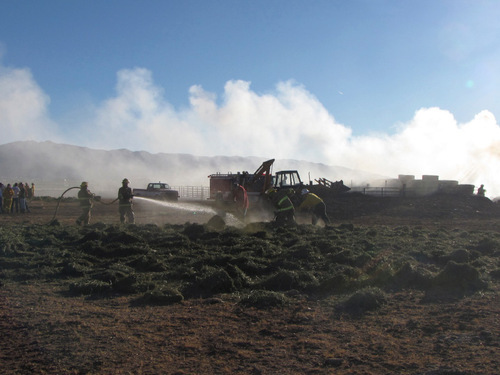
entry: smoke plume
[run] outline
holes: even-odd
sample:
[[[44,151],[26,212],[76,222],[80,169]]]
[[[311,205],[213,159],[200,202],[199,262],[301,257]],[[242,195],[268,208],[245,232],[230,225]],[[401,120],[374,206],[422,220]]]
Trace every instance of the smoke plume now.
[[[394,134],[354,136],[348,125],[338,123],[313,94],[294,81],[280,82],[271,92],[259,93],[252,90],[250,82],[236,80],[227,82],[220,98],[196,84],[189,89],[189,104],[184,108],[176,108],[164,99],[164,89],[155,84],[151,72],[140,68],[118,71],[116,92],[113,97],[79,112],[80,117],[71,123],[71,128],[52,119],[50,113],[50,99],[38,85],[29,70],[0,67],[0,128],[3,143],[22,140],[48,140],[107,150],[118,149],[156,153],[178,153],[209,156],[221,155],[304,160],[355,169],[395,178],[400,174],[411,174],[419,178],[424,174],[439,175],[441,179],[451,179],[475,185],[485,184],[489,197],[500,195],[500,128],[493,114],[485,109],[467,123],[457,123],[452,113],[442,108],[419,108],[410,121],[398,124]]]

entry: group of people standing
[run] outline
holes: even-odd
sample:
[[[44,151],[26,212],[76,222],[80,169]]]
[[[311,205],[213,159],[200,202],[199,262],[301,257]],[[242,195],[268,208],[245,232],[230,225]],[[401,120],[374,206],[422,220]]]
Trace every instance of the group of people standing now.
[[[35,185],[33,182],[30,187],[29,184],[20,182],[21,183],[14,183],[12,186],[9,182],[6,186],[2,183],[0,183],[0,213],[6,214],[17,213],[29,213],[30,211],[28,201],[34,197],[35,193]]]
[[[118,195],[120,222],[123,223],[127,222],[130,224],[135,224],[135,217],[132,205],[133,196],[132,189],[128,186],[130,182],[126,177],[122,182],[122,186],[118,189]],[[88,183],[85,181],[81,183],[78,193],[78,197],[82,211],[81,215],[76,221],[76,225],[86,225],[90,224],[91,212],[95,196],[88,188]]]

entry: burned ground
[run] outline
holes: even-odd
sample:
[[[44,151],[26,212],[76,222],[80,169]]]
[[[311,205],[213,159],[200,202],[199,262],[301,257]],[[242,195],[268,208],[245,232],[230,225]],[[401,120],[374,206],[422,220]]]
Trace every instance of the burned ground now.
[[[268,221],[224,226],[209,208],[177,209],[141,201],[136,204],[137,225],[119,225],[116,205],[95,204],[91,226],[78,227],[73,224],[79,212],[75,201],[62,201],[55,218],[55,200],[32,201],[31,214],[2,215],[0,231],[0,368],[3,373],[158,373],[177,374],[210,373],[272,374],[277,372],[302,374],[353,373],[378,374],[491,374],[497,372],[499,347],[500,206],[480,197],[435,196],[424,198],[376,198],[352,194],[327,199],[332,224],[324,227],[308,225],[306,216],[296,228],[274,228]]]

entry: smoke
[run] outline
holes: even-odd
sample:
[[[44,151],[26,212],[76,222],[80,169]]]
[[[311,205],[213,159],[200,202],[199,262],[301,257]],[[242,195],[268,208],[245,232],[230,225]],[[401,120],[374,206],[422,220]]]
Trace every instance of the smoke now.
[[[277,158],[297,158],[305,160],[314,160],[322,153],[321,159],[325,161],[330,148],[337,148],[350,135],[350,130],[336,123],[321,104],[303,88],[290,82],[277,84],[276,92],[260,95],[250,90],[250,82],[232,81],[226,83],[222,100],[220,105],[215,95],[205,91],[199,86],[192,86],[189,91],[189,108],[176,110],[162,98],[162,90],[153,84],[151,73],[144,69],[122,70],[118,74],[117,95],[103,103],[97,110],[91,122],[93,131],[92,137],[87,140],[86,145],[99,148],[127,148],[133,150],[146,150],[151,152],[190,153],[201,155],[271,155]]]
[[[72,123],[72,129],[65,129],[65,123],[56,124],[49,114],[50,99],[37,84],[28,70],[0,67],[0,129],[4,143],[20,140],[49,140],[108,150],[115,149],[144,150],[154,153],[177,153],[212,156],[219,155],[304,160],[356,169],[395,178],[400,174],[412,174],[418,178],[424,174],[439,175],[441,179],[452,179],[476,185],[485,184],[488,196],[500,196],[500,128],[493,114],[486,110],[479,113],[469,122],[460,124],[449,111],[438,108],[422,108],[417,110],[410,121],[398,124],[394,134],[354,136],[348,126],[338,123],[313,94],[294,81],[279,82],[272,91],[263,93],[253,91],[249,82],[237,80],[227,82],[220,98],[196,84],[189,89],[189,105],[184,108],[176,108],[164,99],[164,90],[155,84],[150,70],[137,68],[118,72],[115,96],[97,104]]]
[[[50,120],[48,114],[49,98],[36,83],[28,69],[12,69],[6,68],[0,65],[0,131],[3,142],[7,142],[25,139],[42,139],[51,137],[54,141],[59,139],[56,124]],[[0,49],[0,59],[2,54]]]

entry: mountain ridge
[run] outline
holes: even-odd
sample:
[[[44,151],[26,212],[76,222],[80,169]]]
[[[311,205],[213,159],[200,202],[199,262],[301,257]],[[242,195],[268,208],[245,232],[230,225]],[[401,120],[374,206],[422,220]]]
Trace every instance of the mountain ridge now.
[[[18,141],[0,145],[0,182],[6,183],[17,182],[35,182],[41,187],[51,184],[72,184],[86,180],[96,190],[106,192],[114,192],[125,177],[131,180],[133,187],[142,187],[152,181],[162,181],[174,186],[209,186],[209,174],[244,171],[253,172],[265,161],[273,157],[241,156],[199,156],[188,154],[158,153],[154,154],[146,151],[133,151],[126,149],[104,150],[47,141]],[[354,181],[358,184],[380,177],[374,174],[343,167],[292,159],[276,159],[272,170],[294,169],[298,170],[303,181],[325,178],[333,181],[343,179],[347,184]]]

